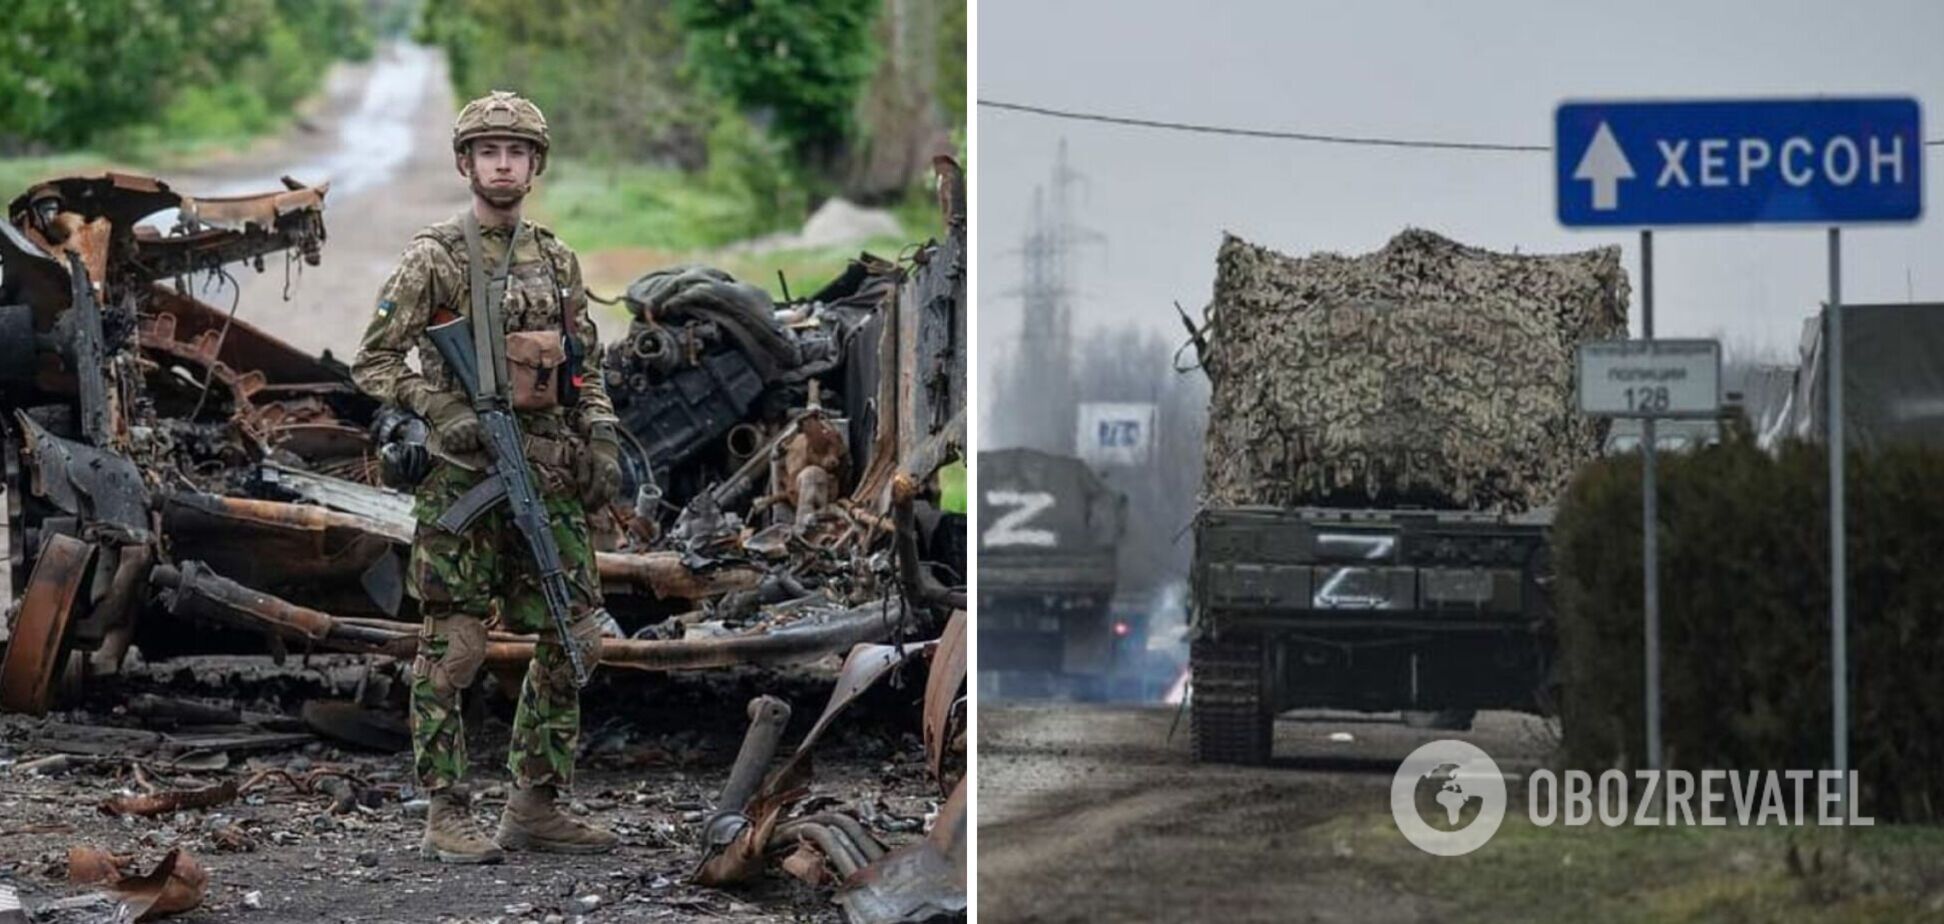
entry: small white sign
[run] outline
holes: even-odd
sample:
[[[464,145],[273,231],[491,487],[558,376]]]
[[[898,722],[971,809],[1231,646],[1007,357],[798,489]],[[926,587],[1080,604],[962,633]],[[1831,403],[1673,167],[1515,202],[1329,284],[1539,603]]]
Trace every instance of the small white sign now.
[[[1720,345],[1716,340],[1628,340],[1584,343],[1578,349],[1578,389],[1580,411],[1594,416],[1647,418],[1714,417],[1720,412]]]
[[[1084,402],[1078,406],[1076,454],[1091,466],[1137,466],[1146,464],[1150,455],[1156,416],[1156,406],[1151,403],[1120,403]]]

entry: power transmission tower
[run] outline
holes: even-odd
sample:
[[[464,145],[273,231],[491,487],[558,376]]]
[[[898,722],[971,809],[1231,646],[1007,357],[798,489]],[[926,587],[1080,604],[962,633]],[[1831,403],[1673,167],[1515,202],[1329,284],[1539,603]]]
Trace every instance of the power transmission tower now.
[[[1008,403],[1001,412],[1010,418],[1011,443],[1062,454],[1074,452],[1077,400],[1072,375],[1073,363],[1071,303],[1073,296],[1071,257],[1077,245],[1105,240],[1098,233],[1079,227],[1073,219],[1074,189],[1084,179],[1068,162],[1065,140],[1060,142],[1051,179],[1051,197],[1043,186],[1035,186],[1031,220],[1019,252],[1022,262],[1022,285],[1012,293],[1020,297],[1023,314]]]

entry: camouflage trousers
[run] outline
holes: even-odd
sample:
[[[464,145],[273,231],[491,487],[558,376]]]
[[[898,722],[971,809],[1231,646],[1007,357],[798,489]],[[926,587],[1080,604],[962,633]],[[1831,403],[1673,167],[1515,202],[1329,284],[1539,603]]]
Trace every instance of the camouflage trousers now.
[[[419,601],[424,617],[413,674],[410,709],[415,774],[421,789],[432,794],[461,782],[467,769],[460,693],[470,686],[486,656],[488,624],[539,635],[520,690],[507,765],[520,787],[549,784],[565,788],[572,780],[580,721],[579,699],[570,664],[546,607],[527,550],[502,506],[480,517],[461,535],[436,526],[437,516],[486,475],[441,463],[417,489],[414,512],[417,522],[407,575],[408,591]],[[598,645],[599,627],[590,614],[600,603],[598,576],[583,509],[567,481],[543,468],[537,472],[570,587],[575,617],[571,632],[583,646]]]

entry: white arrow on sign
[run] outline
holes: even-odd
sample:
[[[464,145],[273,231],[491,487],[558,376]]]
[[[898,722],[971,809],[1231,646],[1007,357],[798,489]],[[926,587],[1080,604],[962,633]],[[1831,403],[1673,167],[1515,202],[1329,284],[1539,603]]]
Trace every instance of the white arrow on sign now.
[[[1597,211],[1614,210],[1618,205],[1618,181],[1625,179],[1633,179],[1635,175],[1628,161],[1606,122],[1601,121],[1590,145],[1574,172],[1573,179],[1592,181],[1592,208]]]

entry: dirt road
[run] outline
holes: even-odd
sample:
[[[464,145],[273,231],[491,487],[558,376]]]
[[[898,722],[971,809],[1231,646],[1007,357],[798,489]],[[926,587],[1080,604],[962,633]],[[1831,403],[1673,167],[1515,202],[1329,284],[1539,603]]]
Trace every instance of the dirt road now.
[[[328,350],[348,363],[370,316],[378,289],[415,231],[462,209],[468,200],[463,182],[454,171],[449,141],[455,103],[443,57],[434,50],[405,43],[384,47],[372,61],[335,70],[320,100],[291,132],[200,171],[173,174],[165,178],[177,190],[202,197],[280,190],[279,176],[289,175],[305,183],[331,182],[326,204],[327,239],[319,267],[268,261],[262,274],[241,266],[231,268],[242,284],[237,316],[265,328],[305,350]],[[227,285],[196,280],[195,295],[223,309],[230,307],[234,294]]]
[[[1484,713],[1471,733],[1414,730],[1394,721],[1339,714],[1278,721],[1274,767],[1248,768],[1196,765],[1189,757],[1187,719],[1168,741],[1174,708],[1039,703],[981,703],[979,709],[978,898],[981,921],[1266,921],[1369,922],[1442,920],[1437,900],[1345,874],[1336,861],[1346,848],[1309,833],[1315,824],[1345,812],[1386,812],[1391,776],[1401,760],[1421,743],[1443,737],[1459,737],[1481,746],[1510,774],[1537,762],[1547,743],[1544,724],[1530,716]]]

